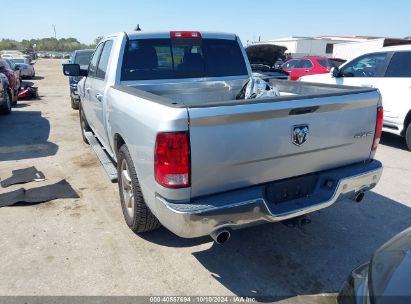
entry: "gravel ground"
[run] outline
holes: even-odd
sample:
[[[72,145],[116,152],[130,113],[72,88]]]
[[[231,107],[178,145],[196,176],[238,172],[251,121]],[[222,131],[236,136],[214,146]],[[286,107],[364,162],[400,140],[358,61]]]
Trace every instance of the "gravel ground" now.
[[[302,228],[288,228],[281,224],[269,224],[234,232],[230,241],[223,246],[213,244],[210,238],[182,239],[164,229],[138,236],[128,229],[123,219],[116,184],[111,184],[91,149],[82,142],[77,112],[70,108],[68,81],[62,74],[60,60],[42,60],[35,63],[37,78],[31,82],[39,87],[40,100],[21,101],[10,116],[0,116],[0,178],[7,178],[12,170],[35,166],[46,174],[47,182],[24,184],[25,189],[54,183],[65,178],[77,192],[81,198],[56,200],[37,205],[0,208],[0,250],[2,258],[0,265],[0,296],[63,295],[87,295],[100,296],[113,295],[146,296],[153,295],[252,296],[264,301],[277,300],[293,303],[334,303],[334,296],[344,279],[353,267],[368,259],[375,249],[397,233],[411,225],[411,156],[401,138],[385,134],[376,156],[386,166],[379,185],[359,204],[346,200],[312,215],[312,223]],[[0,188],[0,193],[17,189],[22,186],[14,186],[9,188]]]

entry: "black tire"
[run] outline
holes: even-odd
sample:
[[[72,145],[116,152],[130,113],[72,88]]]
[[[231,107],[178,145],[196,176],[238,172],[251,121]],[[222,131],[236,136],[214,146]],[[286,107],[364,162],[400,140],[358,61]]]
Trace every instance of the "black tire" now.
[[[406,130],[405,137],[407,146],[410,151],[411,151],[411,123],[410,123],[407,128]]]
[[[147,206],[144,200],[139,183],[134,165],[128,149],[126,145],[124,145],[119,149],[117,167],[119,191],[122,209],[125,220],[130,229],[136,233],[141,233],[151,231],[161,227],[160,223]],[[125,188],[131,189],[133,195],[125,195]],[[122,176],[124,169],[129,175],[127,178]],[[130,198],[126,206],[126,197]],[[126,169],[123,167],[124,163],[127,165]],[[129,184],[125,184],[125,179],[126,181]]]
[[[81,104],[79,104],[79,112],[80,122],[81,132],[83,140],[86,144],[90,144],[89,143],[85,135],[85,132],[90,132],[91,130],[90,126],[89,125],[82,109]]]
[[[11,113],[11,97],[10,93],[6,91],[5,94],[5,101],[1,107],[0,108],[0,114],[2,114],[6,115]]]
[[[77,110],[79,109],[79,101],[75,99],[72,97],[71,98],[71,105],[72,109]]]
[[[11,98],[12,102],[11,105],[14,106],[16,106],[18,101],[18,97],[17,94],[18,96],[18,91],[16,91],[14,95],[13,97],[12,95],[12,100]]]

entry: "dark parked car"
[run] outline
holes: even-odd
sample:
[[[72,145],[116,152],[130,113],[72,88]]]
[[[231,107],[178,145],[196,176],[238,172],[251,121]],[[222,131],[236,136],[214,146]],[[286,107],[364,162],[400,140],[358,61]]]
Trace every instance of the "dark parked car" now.
[[[9,83],[7,77],[2,73],[0,73],[0,114],[9,114],[11,111],[11,94],[9,88]]]
[[[410,227],[390,240],[378,249],[367,263],[361,265],[352,271],[344,283],[338,296],[337,301],[338,304],[357,304],[370,303],[374,304],[391,303],[402,304],[411,303],[411,228]]]
[[[251,68],[254,76],[262,78],[265,80],[272,79],[289,79],[289,73],[278,68],[285,58],[284,52],[287,51],[285,47],[267,44],[257,44],[246,47],[247,56],[251,65]]]
[[[259,64],[251,64],[251,68],[253,73],[253,76],[259,77],[265,80],[274,79],[280,79],[289,80],[289,73],[280,69],[277,69],[273,67],[267,66],[269,65]]]
[[[78,50],[74,51],[71,57],[70,63],[79,64],[82,69],[87,69],[91,57],[94,52],[95,51],[91,49],[88,49],[84,50]],[[79,104],[80,98],[78,94],[77,85],[79,81],[82,77],[69,77],[69,81],[71,98],[71,105],[73,109],[77,109],[79,108]]]
[[[18,104],[17,103],[17,98],[18,92],[20,89],[21,83],[20,76],[20,72],[15,68],[13,64],[11,66],[8,62],[8,60],[2,59],[0,59],[0,73],[2,73],[7,77],[9,84],[10,89],[11,87],[12,101],[12,105]]]

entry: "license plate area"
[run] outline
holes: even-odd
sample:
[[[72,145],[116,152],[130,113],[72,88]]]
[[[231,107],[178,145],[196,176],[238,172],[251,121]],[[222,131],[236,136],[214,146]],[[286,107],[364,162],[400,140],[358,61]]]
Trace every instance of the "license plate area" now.
[[[314,190],[317,183],[318,178],[317,174],[311,174],[307,175],[301,176],[287,179],[266,184],[265,191],[267,201],[271,204],[277,205],[285,202],[309,196]]]

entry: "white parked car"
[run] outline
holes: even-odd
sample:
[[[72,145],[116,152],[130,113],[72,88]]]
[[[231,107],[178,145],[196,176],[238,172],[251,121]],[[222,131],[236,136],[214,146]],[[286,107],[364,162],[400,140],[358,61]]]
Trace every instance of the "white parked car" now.
[[[405,45],[403,46],[386,47],[377,51],[360,56],[352,60],[347,62],[338,69],[334,69],[331,73],[300,77],[300,81],[366,87],[373,87],[378,88],[382,96],[384,111],[383,131],[399,135],[405,137],[408,148],[411,150],[411,45]]]

